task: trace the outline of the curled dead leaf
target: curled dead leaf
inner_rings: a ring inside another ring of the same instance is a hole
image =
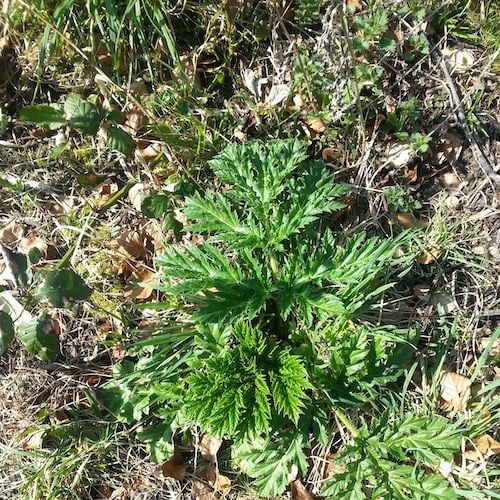
[[[144,112],[137,108],[133,109],[126,112],[126,119],[124,125],[124,129],[127,133],[133,137],[136,137],[138,133],[145,123],[145,119]]]
[[[145,268],[141,268],[143,269],[133,271],[128,280],[128,284],[125,288],[125,296],[128,298],[138,300],[146,300],[152,296],[154,290],[152,288],[148,287],[141,286],[141,283],[153,285],[155,273]]]
[[[464,457],[468,460],[478,461],[482,460],[486,460],[491,457],[497,454],[500,454],[500,443],[487,434],[483,434],[473,440],[473,442],[468,444],[464,453]]]
[[[419,256],[418,261],[420,264],[427,265],[431,264],[433,262],[440,256],[441,252],[441,248],[440,248],[436,246],[428,249],[422,254]]]
[[[397,168],[400,168],[408,164],[412,158],[413,152],[410,144],[406,142],[392,141],[388,144],[386,151],[385,157],[385,161],[390,164]]]
[[[448,412],[461,412],[467,410],[467,404],[471,394],[471,379],[451,371],[443,371],[440,377],[440,400],[439,407]]]
[[[120,256],[124,258],[129,258],[142,259],[146,256],[148,252],[149,238],[141,231],[125,230],[120,236],[111,242],[111,247],[115,249]]]
[[[202,456],[207,460],[212,463],[216,463],[217,459],[216,457],[217,453],[220,448],[222,443],[222,439],[209,436],[208,434],[204,434],[199,445],[199,449]]]
[[[21,239],[24,233],[24,230],[21,224],[17,223],[14,219],[5,226],[0,230],[0,243],[5,246],[10,247]]]
[[[457,175],[453,172],[447,172],[445,173],[439,177],[439,181],[442,186],[446,188],[454,189],[458,189],[461,185],[461,182]]]
[[[442,165],[446,163],[453,165],[458,161],[463,147],[463,140],[458,134],[452,131],[448,131],[442,139],[439,145],[433,150],[433,156],[438,165]]]
[[[137,183],[129,190],[128,195],[129,200],[137,211],[141,212],[143,202],[146,198],[150,196],[152,191],[148,183]]]
[[[408,229],[412,229],[418,227],[417,221],[414,215],[410,213],[396,213],[392,215],[391,219],[393,222],[398,224]]]
[[[165,477],[169,477],[178,480],[182,480],[184,477],[186,472],[187,466],[184,462],[182,455],[176,451],[171,459],[165,462],[160,466],[162,473]]]
[[[144,161],[148,164],[154,160],[161,154],[163,149],[161,143],[146,143],[145,141],[141,141],[138,143],[139,147],[135,149],[135,153],[141,156]]]
[[[292,482],[291,487],[291,494],[292,500],[313,500],[313,496],[305,487],[299,479],[297,479]]]
[[[37,249],[41,257],[45,259],[48,253],[48,246],[46,242],[35,232],[31,232],[24,238],[20,241],[19,246],[19,250],[26,255],[28,255],[34,250],[32,249]]]

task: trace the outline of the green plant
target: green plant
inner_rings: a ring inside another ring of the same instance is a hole
[[[68,126],[84,134],[91,135],[96,135],[100,127],[104,125],[106,129],[107,144],[110,149],[120,152],[127,156],[132,154],[134,146],[133,138],[117,125],[125,122],[125,114],[115,110],[108,111],[103,108],[97,96],[84,100],[75,94],[69,94],[63,104],[35,105],[23,108],[20,112],[20,117],[27,122],[51,130],[56,130]]]
[[[422,207],[421,203],[412,196],[412,193],[409,187],[386,187],[383,192],[386,200],[388,212],[394,213],[397,212],[411,212]]]
[[[170,246],[158,260],[163,291],[169,296],[165,308],[184,310],[187,317],[182,324],[163,325],[157,336],[137,342],[132,352],[140,357],[136,365],[126,361],[103,394],[103,401],[113,413],[126,422],[143,421],[153,412],[157,425],[144,427],[139,435],[159,462],[173,454],[175,432],[194,425],[213,435],[234,440],[234,461],[256,478],[261,493],[275,495],[285,490],[290,465],[297,463],[304,473],[307,467],[304,454],[311,435],[325,443],[329,412],[339,412],[338,401],[358,405],[367,389],[396,379],[406,358],[402,351],[393,357],[399,346],[411,353],[408,333],[375,326],[369,319],[372,306],[392,284],[391,279],[406,272],[412,252],[396,259],[394,252],[410,242],[406,233],[392,241],[357,233],[342,240],[327,224],[327,214],[345,207],[338,199],[348,188],[335,182],[322,162],[307,161],[305,150],[297,140],[231,145],[209,163],[217,177],[228,187],[215,194],[195,194],[185,200],[185,215],[194,222],[187,230],[207,235],[204,243]],[[262,465],[272,459],[273,465]]]
[[[327,482],[322,491],[322,495],[329,499],[372,499],[379,498],[404,499],[411,498],[431,500],[446,499],[456,499],[457,495],[454,490],[443,477],[435,473],[429,473],[426,468],[437,469],[440,460],[452,461],[453,453],[460,449],[461,437],[458,430],[446,418],[437,416],[421,416],[411,413],[401,416],[396,416],[386,412],[379,418],[374,420],[369,427],[366,423],[355,434],[353,441],[333,463],[342,471],[335,475],[333,479]]]

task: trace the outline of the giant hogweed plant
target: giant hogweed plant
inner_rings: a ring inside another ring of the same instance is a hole
[[[408,269],[410,257],[395,257],[397,251],[408,244],[408,234],[389,240],[358,233],[347,236],[330,228],[333,224],[331,214],[344,208],[342,197],[348,188],[335,182],[323,163],[308,160],[304,148],[297,140],[231,145],[209,163],[221,186],[217,193],[196,194],[185,200],[185,214],[192,223],[188,230],[205,236],[203,243],[171,245],[158,260],[162,290],[166,297],[167,318],[155,336],[138,341],[130,352],[139,359],[135,364],[129,360],[117,368],[115,378],[105,391],[104,399],[109,409],[125,422],[141,422],[139,438],[146,442],[154,460],[161,462],[173,454],[175,439],[182,439],[183,432],[193,426],[231,441],[234,464],[255,479],[260,494],[275,495],[286,489],[291,469],[308,472],[307,450],[313,439],[326,444],[329,421],[334,413],[345,421],[340,407],[360,405],[374,395],[377,386],[396,380],[411,349],[412,332],[400,331],[391,326],[378,326],[369,319],[377,316],[371,312],[388,288]]]

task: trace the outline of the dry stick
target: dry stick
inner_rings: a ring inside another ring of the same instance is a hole
[[[462,101],[459,96],[458,92],[449,72],[446,61],[441,57],[439,64],[443,71],[446,80],[447,88],[454,106],[456,110],[456,114],[461,127],[464,131],[465,135],[471,146],[473,154],[476,160],[485,173],[496,183],[500,183],[500,175],[495,172],[478,144],[474,134],[469,127],[467,121],[462,105]]]

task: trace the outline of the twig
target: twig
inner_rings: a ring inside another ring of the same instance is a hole
[[[448,91],[451,99],[455,108],[458,121],[465,134],[466,137],[471,146],[474,157],[480,166],[490,179],[496,183],[500,183],[500,175],[495,172],[480,147],[472,131],[469,126],[463,109],[462,102],[458,94],[457,89],[449,72],[446,61],[441,56],[439,63],[445,77]]]

